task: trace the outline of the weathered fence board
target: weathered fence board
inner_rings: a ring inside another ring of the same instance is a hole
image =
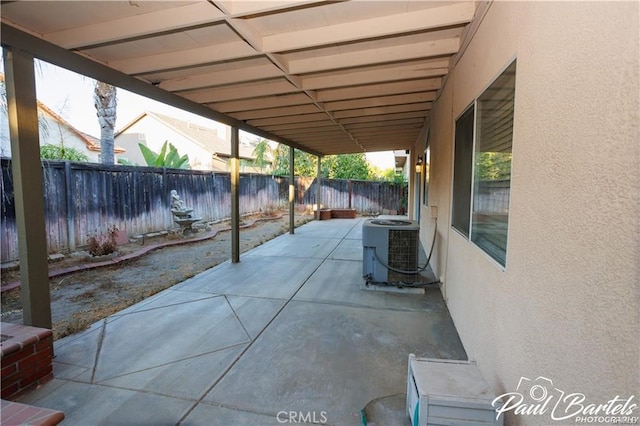
[[[139,167],[58,161],[44,161],[42,165],[45,190],[45,207],[48,248],[50,253],[72,250],[85,245],[89,235],[106,232],[112,226],[125,231],[129,236],[175,228],[169,208],[171,190],[175,189],[187,206],[194,209],[194,214],[207,222],[227,218],[231,215],[230,174],[205,171]],[[321,205],[333,208],[354,208],[361,213],[398,209],[407,186],[392,183],[322,179]],[[252,174],[240,174],[240,213],[245,214],[284,207],[288,203],[289,177]],[[10,159],[1,159],[2,177],[2,205],[0,231],[0,257],[2,262],[17,259],[18,254],[13,183]],[[316,202],[316,182],[315,178],[295,177],[296,203],[313,206]]]
[[[474,195],[474,212],[482,214],[505,214],[509,212],[510,189],[510,180],[487,180],[478,182],[476,193]]]

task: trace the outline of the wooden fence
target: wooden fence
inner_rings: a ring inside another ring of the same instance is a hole
[[[203,171],[79,163],[64,161],[44,161],[42,165],[45,192],[46,228],[49,253],[65,252],[86,245],[88,236],[104,232],[113,225],[131,236],[175,228],[169,208],[171,190],[175,189],[187,207],[193,208],[195,215],[205,221],[213,221],[231,217],[230,174],[226,173]],[[406,185],[380,182],[322,179],[321,204],[333,208],[355,208],[360,214],[398,209],[406,192]],[[240,174],[240,214],[247,214],[286,206],[288,198],[289,177],[252,174]],[[13,185],[10,159],[0,159],[2,173],[1,188],[0,261],[17,260],[18,254]],[[313,206],[316,202],[316,182],[315,178],[295,177],[296,203]]]
[[[482,180],[477,182],[477,189],[475,193],[473,203],[475,212],[482,214],[508,214],[509,209],[510,191],[510,180]]]

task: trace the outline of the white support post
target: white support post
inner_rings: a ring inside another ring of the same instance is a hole
[[[239,231],[240,223],[239,200],[239,129],[236,127],[231,127],[231,204],[231,217],[232,263],[236,263],[240,262],[240,235]]]
[[[321,198],[321,187],[322,183],[321,176],[321,156],[317,156],[317,172],[316,181],[317,185],[316,190],[316,220],[320,220]]]
[[[32,55],[21,50],[5,47],[3,52],[6,77],[7,105],[12,156],[12,169],[14,184],[15,210],[18,235],[21,288],[21,299],[23,307],[23,324],[50,329],[52,325],[48,268],[47,239],[46,235],[43,178],[40,156],[40,149],[34,67],[34,59]]]
[[[294,148],[290,146],[289,153],[289,163],[290,167],[289,182],[289,233],[293,235],[295,231],[295,187],[294,164]]]

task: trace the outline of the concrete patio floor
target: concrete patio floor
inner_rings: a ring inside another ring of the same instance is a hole
[[[243,255],[239,264],[223,263],[93,325],[90,329],[55,342],[54,380],[19,401],[65,412],[67,425],[131,424],[147,425],[278,425],[290,420],[290,411],[300,420],[335,425],[361,425],[360,411],[372,400],[405,392],[408,353],[431,358],[466,359],[466,355],[438,288],[430,288],[423,294],[399,294],[363,290],[361,234],[363,219],[337,219],[313,222],[296,229],[295,235],[284,234]]]

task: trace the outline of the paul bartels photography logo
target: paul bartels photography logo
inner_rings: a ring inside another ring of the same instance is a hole
[[[555,387],[550,379],[541,376],[534,380],[522,376],[515,392],[504,393],[493,400],[492,406],[496,408],[496,420],[505,413],[512,411],[515,415],[530,416],[547,416],[554,421],[573,420],[577,423],[608,424],[637,424],[640,417],[638,405],[635,401],[635,395],[627,396],[617,395],[606,401],[592,402],[582,393],[567,393]]]

